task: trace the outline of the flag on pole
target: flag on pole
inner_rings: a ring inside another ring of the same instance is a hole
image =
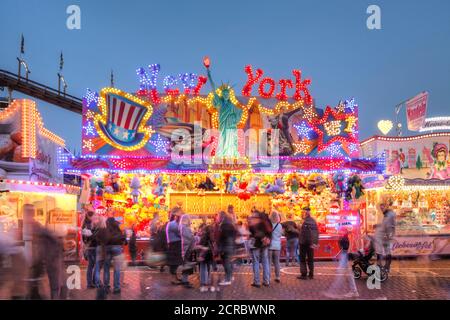
[[[113,89],[114,85],[114,74],[112,69],[111,68],[110,79],[110,85]]]
[[[24,47],[25,43],[24,37],[22,33],[21,38],[21,44],[20,53],[23,54],[25,53]]]
[[[427,108],[428,92],[423,92],[411,99],[406,102],[406,108],[407,122],[408,130],[413,131],[419,131],[423,125],[425,120]]]
[[[61,72],[62,71],[64,63],[64,60],[62,51],[61,50],[60,59],[60,64],[59,68]]]

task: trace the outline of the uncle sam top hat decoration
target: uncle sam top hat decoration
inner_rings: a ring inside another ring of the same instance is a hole
[[[118,149],[126,151],[132,151],[140,149],[146,144],[154,131],[150,126],[145,126],[153,111],[153,109],[150,103],[123,91],[113,88],[105,88],[100,91],[99,108],[102,114],[97,114],[95,118],[95,124],[97,131],[102,139],[109,144]]]

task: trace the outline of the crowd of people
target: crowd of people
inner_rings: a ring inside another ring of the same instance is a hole
[[[182,207],[175,207],[170,212],[168,221],[163,223],[157,213],[149,226],[150,232],[150,249],[147,253],[146,261],[154,267],[158,266],[162,272],[167,268],[172,276],[171,284],[194,288],[188,277],[198,272],[201,292],[218,290],[218,286],[228,286],[232,284],[234,267],[246,261],[251,261],[253,273],[252,287],[270,286],[272,278],[272,268],[275,283],[281,283],[281,237],[286,237],[286,254],[285,265],[289,266],[298,261],[300,274],[297,278],[301,280],[314,279],[314,250],[318,247],[319,235],[317,223],[311,215],[311,210],[307,207],[303,209],[302,223],[298,224],[289,215],[284,222],[277,211],[273,211],[269,214],[253,209],[247,219],[238,221],[231,204],[226,211],[220,211],[212,222],[205,221],[193,231],[190,215],[184,213]],[[104,288],[105,294],[110,293],[110,267],[113,266],[113,293],[120,293],[121,276],[124,262],[123,245],[127,243],[133,265],[136,260],[136,232],[132,229],[128,243],[115,218],[102,218],[88,211],[82,227],[85,247],[85,258],[88,262],[87,271],[87,288]],[[372,245],[376,246],[377,260],[385,259],[386,269],[390,267],[391,256],[389,250],[390,244],[395,228],[395,215],[387,203],[381,203],[380,208],[384,214],[384,219],[377,229],[376,240]],[[346,264],[349,247],[348,233],[344,233],[339,243],[343,253],[340,265]],[[213,271],[217,271],[220,264],[223,268],[223,278],[219,281],[213,280]],[[102,268],[103,272],[102,280],[100,276]]]
[[[188,278],[198,267],[200,279],[200,291],[217,290],[211,275],[211,271],[216,270],[219,264],[223,265],[224,274],[223,279],[217,283],[221,286],[231,285],[234,279],[233,270],[236,264],[241,264],[245,261],[251,261],[253,272],[253,287],[269,286],[271,282],[271,266],[273,266],[275,276],[274,281],[279,284],[281,280],[280,262],[281,242],[282,235],[286,236],[292,260],[296,259],[298,248],[300,252],[300,264],[301,274],[298,279],[312,279],[314,274],[314,249],[318,244],[319,235],[317,224],[310,214],[310,208],[303,208],[303,222],[299,227],[293,220],[281,221],[280,213],[273,211],[269,214],[254,209],[245,221],[237,221],[233,206],[229,205],[227,212],[221,210],[212,222],[203,222],[196,231],[192,230],[189,216],[183,212],[182,208],[176,207],[171,210],[168,223],[161,223],[157,215],[150,225],[151,239],[151,254],[164,253],[165,260],[159,260],[160,265],[167,265],[173,277],[171,283],[175,285],[182,285],[187,288],[193,288]],[[286,262],[287,267],[291,264],[289,257]],[[262,266],[262,282],[260,276]]]
[[[220,211],[212,221],[205,220],[199,227],[193,230],[190,216],[180,207],[173,208],[170,212],[169,221],[163,223],[157,213],[149,226],[150,232],[150,250],[145,254],[144,261],[153,267],[159,267],[162,272],[167,267],[172,277],[171,284],[194,288],[189,279],[194,273],[198,273],[201,292],[218,290],[219,286],[230,286],[234,280],[233,272],[236,266],[251,261],[253,273],[252,287],[270,286],[272,282],[272,268],[275,283],[281,283],[281,268],[280,255],[282,247],[282,237],[286,237],[286,267],[298,261],[300,274],[297,279],[306,280],[314,278],[314,250],[319,244],[319,233],[317,224],[307,207],[303,209],[302,223],[298,224],[288,215],[284,221],[277,211],[266,213],[253,209],[246,220],[238,220],[231,204],[226,211]],[[42,276],[46,273],[50,283],[50,294],[52,299],[63,299],[67,296],[66,279],[67,274],[64,270],[62,239],[34,220],[35,208],[31,205],[25,205],[23,209],[24,222],[23,239],[24,245],[2,235],[0,239],[0,254],[3,259],[8,256],[11,262],[11,268],[0,268],[0,287],[4,285],[6,278],[13,282],[11,298],[26,298],[37,299],[41,298],[40,289]],[[124,245],[128,245],[128,249],[132,264],[136,263],[137,255],[136,234],[134,227],[128,235],[120,227],[120,223],[111,215],[101,216],[87,210],[84,215],[81,230],[83,243],[82,252],[87,263],[86,272],[86,288],[97,288],[97,299],[104,299],[108,293],[120,294],[126,267],[129,263],[125,257]],[[367,236],[368,250],[362,256],[368,260],[375,254],[379,265],[383,264],[388,273],[392,258],[390,250],[392,240],[395,233],[395,213],[391,208],[392,202],[387,201],[379,205],[383,218],[377,228],[374,236]],[[350,244],[348,233],[344,233],[339,244],[342,250],[340,267],[346,267]],[[212,278],[222,273],[216,272],[220,264],[223,268],[223,277]],[[114,272],[111,290],[111,267]]]

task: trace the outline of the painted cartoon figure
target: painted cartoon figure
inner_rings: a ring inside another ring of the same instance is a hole
[[[449,172],[449,168],[447,159],[448,155],[448,148],[445,144],[439,143],[435,143],[432,150],[432,155],[434,159],[434,163],[431,167],[430,175],[430,179],[438,179],[443,180],[448,179],[450,175]]]
[[[389,171],[392,175],[396,175],[401,173],[401,164],[399,152],[397,150],[393,150],[391,154],[391,159],[389,165]]]
[[[406,157],[402,149],[402,148],[399,149],[399,153],[400,167],[401,165],[400,169],[400,173],[403,174],[403,168],[406,168],[407,166],[406,161]]]

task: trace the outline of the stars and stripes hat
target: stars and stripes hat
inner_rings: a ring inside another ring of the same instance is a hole
[[[108,136],[113,141],[118,144],[125,146],[131,146],[140,142],[143,136],[143,133],[138,133],[138,129],[147,110],[146,107],[116,94],[112,93],[108,93],[105,97],[107,109],[107,122],[105,126],[100,122],[100,127],[104,134]]]

